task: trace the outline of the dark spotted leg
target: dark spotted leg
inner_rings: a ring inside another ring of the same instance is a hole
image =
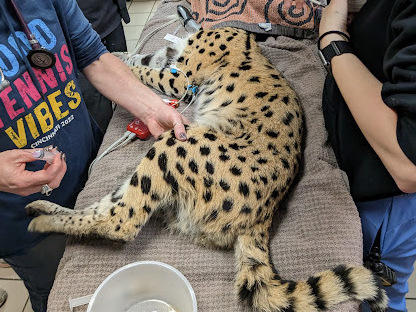
[[[153,69],[149,67],[145,66],[131,67],[132,72],[145,84],[169,96],[172,96],[177,98],[181,98],[186,91],[188,86],[188,82],[184,75],[178,71],[172,73],[170,68],[160,69]]]
[[[178,185],[175,179],[170,172],[157,170],[154,169],[153,162],[150,162],[154,149],[151,149],[146,157],[138,167],[136,171],[131,178],[126,181],[120,189],[113,193],[106,196],[98,203],[94,204],[86,209],[73,211],[69,214],[67,213],[68,209],[62,208],[56,209],[56,205],[45,201],[40,201],[29,204],[28,209],[44,213],[53,209],[57,212],[53,214],[46,214],[36,217],[29,225],[29,230],[39,232],[61,232],[73,235],[83,236],[93,234],[112,239],[128,241],[126,240],[132,240],[146,223],[155,210],[164,202],[169,198],[172,202],[172,188],[175,188],[175,195],[178,191]],[[159,166],[164,162],[163,155],[159,161]]]

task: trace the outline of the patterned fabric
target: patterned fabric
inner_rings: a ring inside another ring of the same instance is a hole
[[[301,9],[297,9],[294,4],[289,9],[284,9],[283,0],[191,0],[192,9],[194,18],[201,24],[203,28],[215,28],[227,26],[231,26],[241,28],[254,33],[266,33],[269,35],[281,35],[298,38],[314,38],[316,37],[321,15],[321,8],[315,4],[307,0]],[[349,0],[350,12],[357,12],[365,2],[365,0]]]

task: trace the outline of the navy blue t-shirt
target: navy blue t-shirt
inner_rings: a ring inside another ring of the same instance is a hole
[[[32,246],[45,237],[45,234],[29,233],[27,227],[31,219],[26,215],[24,208],[30,202],[40,199],[46,199],[67,207],[73,206],[77,195],[85,181],[85,173],[89,162],[96,152],[97,148],[96,135],[98,130],[91,120],[77,85],[76,71],[84,68],[107,52],[99,37],[85,18],[74,0],[56,0],[16,1],[30,29],[42,46],[56,55],[56,63],[53,68],[42,71],[33,69],[37,82],[32,80],[18,47],[27,54],[30,46],[13,11],[6,0],[0,0],[1,10],[9,16],[19,42],[17,44],[6,22],[4,15],[0,15],[0,66],[5,76],[10,82],[10,86],[0,92],[0,150],[40,148],[50,145],[55,145],[66,154],[67,170],[59,188],[55,189],[50,197],[45,197],[39,193],[24,197],[0,191],[0,258],[17,254]],[[41,170],[44,164],[43,160],[27,164],[27,170]]]

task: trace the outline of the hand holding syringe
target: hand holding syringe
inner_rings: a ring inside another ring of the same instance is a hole
[[[33,152],[33,157],[47,162],[47,163],[52,164],[54,159],[56,155],[60,154],[61,155],[61,159],[65,157],[65,154],[59,152],[57,148],[52,146],[49,146],[42,149],[37,150]]]

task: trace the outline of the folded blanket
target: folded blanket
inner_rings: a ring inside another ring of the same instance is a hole
[[[194,18],[201,24],[203,28],[212,28],[228,26],[240,28],[256,33],[266,33],[269,35],[280,35],[298,38],[312,38],[316,37],[321,15],[321,7],[307,0],[301,9],[292,6],[287,9],[283,6],[283,0],[229,0],[225,1],[211,0],[191,0],[192,10]],[[358,12],[365,2],[365,0],[349,0],[349,8],[350,12]]]
[[[271,258],[281,276],[287,279],[304,279],[316,272],[333,267],[341,263],[360,265],[362,260],[361,226],[358,214],[336,162],[331,148],[325,143],[327,138],[321,108],[321,96],[325,72],[317,55],[316,44],[310,40],[296,40],[285,37],[270,38],[261,45],[263,52],[288,80],[299,95],[305,114],[306,130],[303,169],[285,204],[278,212],[275,217],[271,242]],[[91,294],[108,275],[120,267],[132,262],[145,260],[162,261],[175,267],[187,277],[196,293],[199,312],[246,312],[249,308],[240,304],[232,289],[235,275],[233,251],[210,250],[194,244],[184,237],[169,234],[157,220],[152,220],[132,243],[123,244],[102,240],[84,239],[80,240],[70,239],[59,267],[48,304],[48,312],[69,312],[68,299]],[[152,144],[153,140],[144,142],[137,140],[120,150],[110,153],[95,166],[85,188],[80,194],[76,205],[77,209],[87,206],[111,191],[129,175]],[[124,133],[126,124],[134,118],[124,109],[118,107],[106,133],[100,153]],[[185,1],[164,1],[144,29],[143,37],[166,22],[166,17],[174,13],[178,4],[184,5]],[[145,53],[151,52],[167,44],[163,37],[168,32],[173,32],[180,24],[173,24],[152,37],[143,49]],[[356,302],[348,302],[337,307],[334,312],[357,312],[358,308]],[[86,311],[86,306],[75,309],[75,312]],[[192,119],[192,105],[186,115]],[[182,29],[178,36],[184,35]]]

